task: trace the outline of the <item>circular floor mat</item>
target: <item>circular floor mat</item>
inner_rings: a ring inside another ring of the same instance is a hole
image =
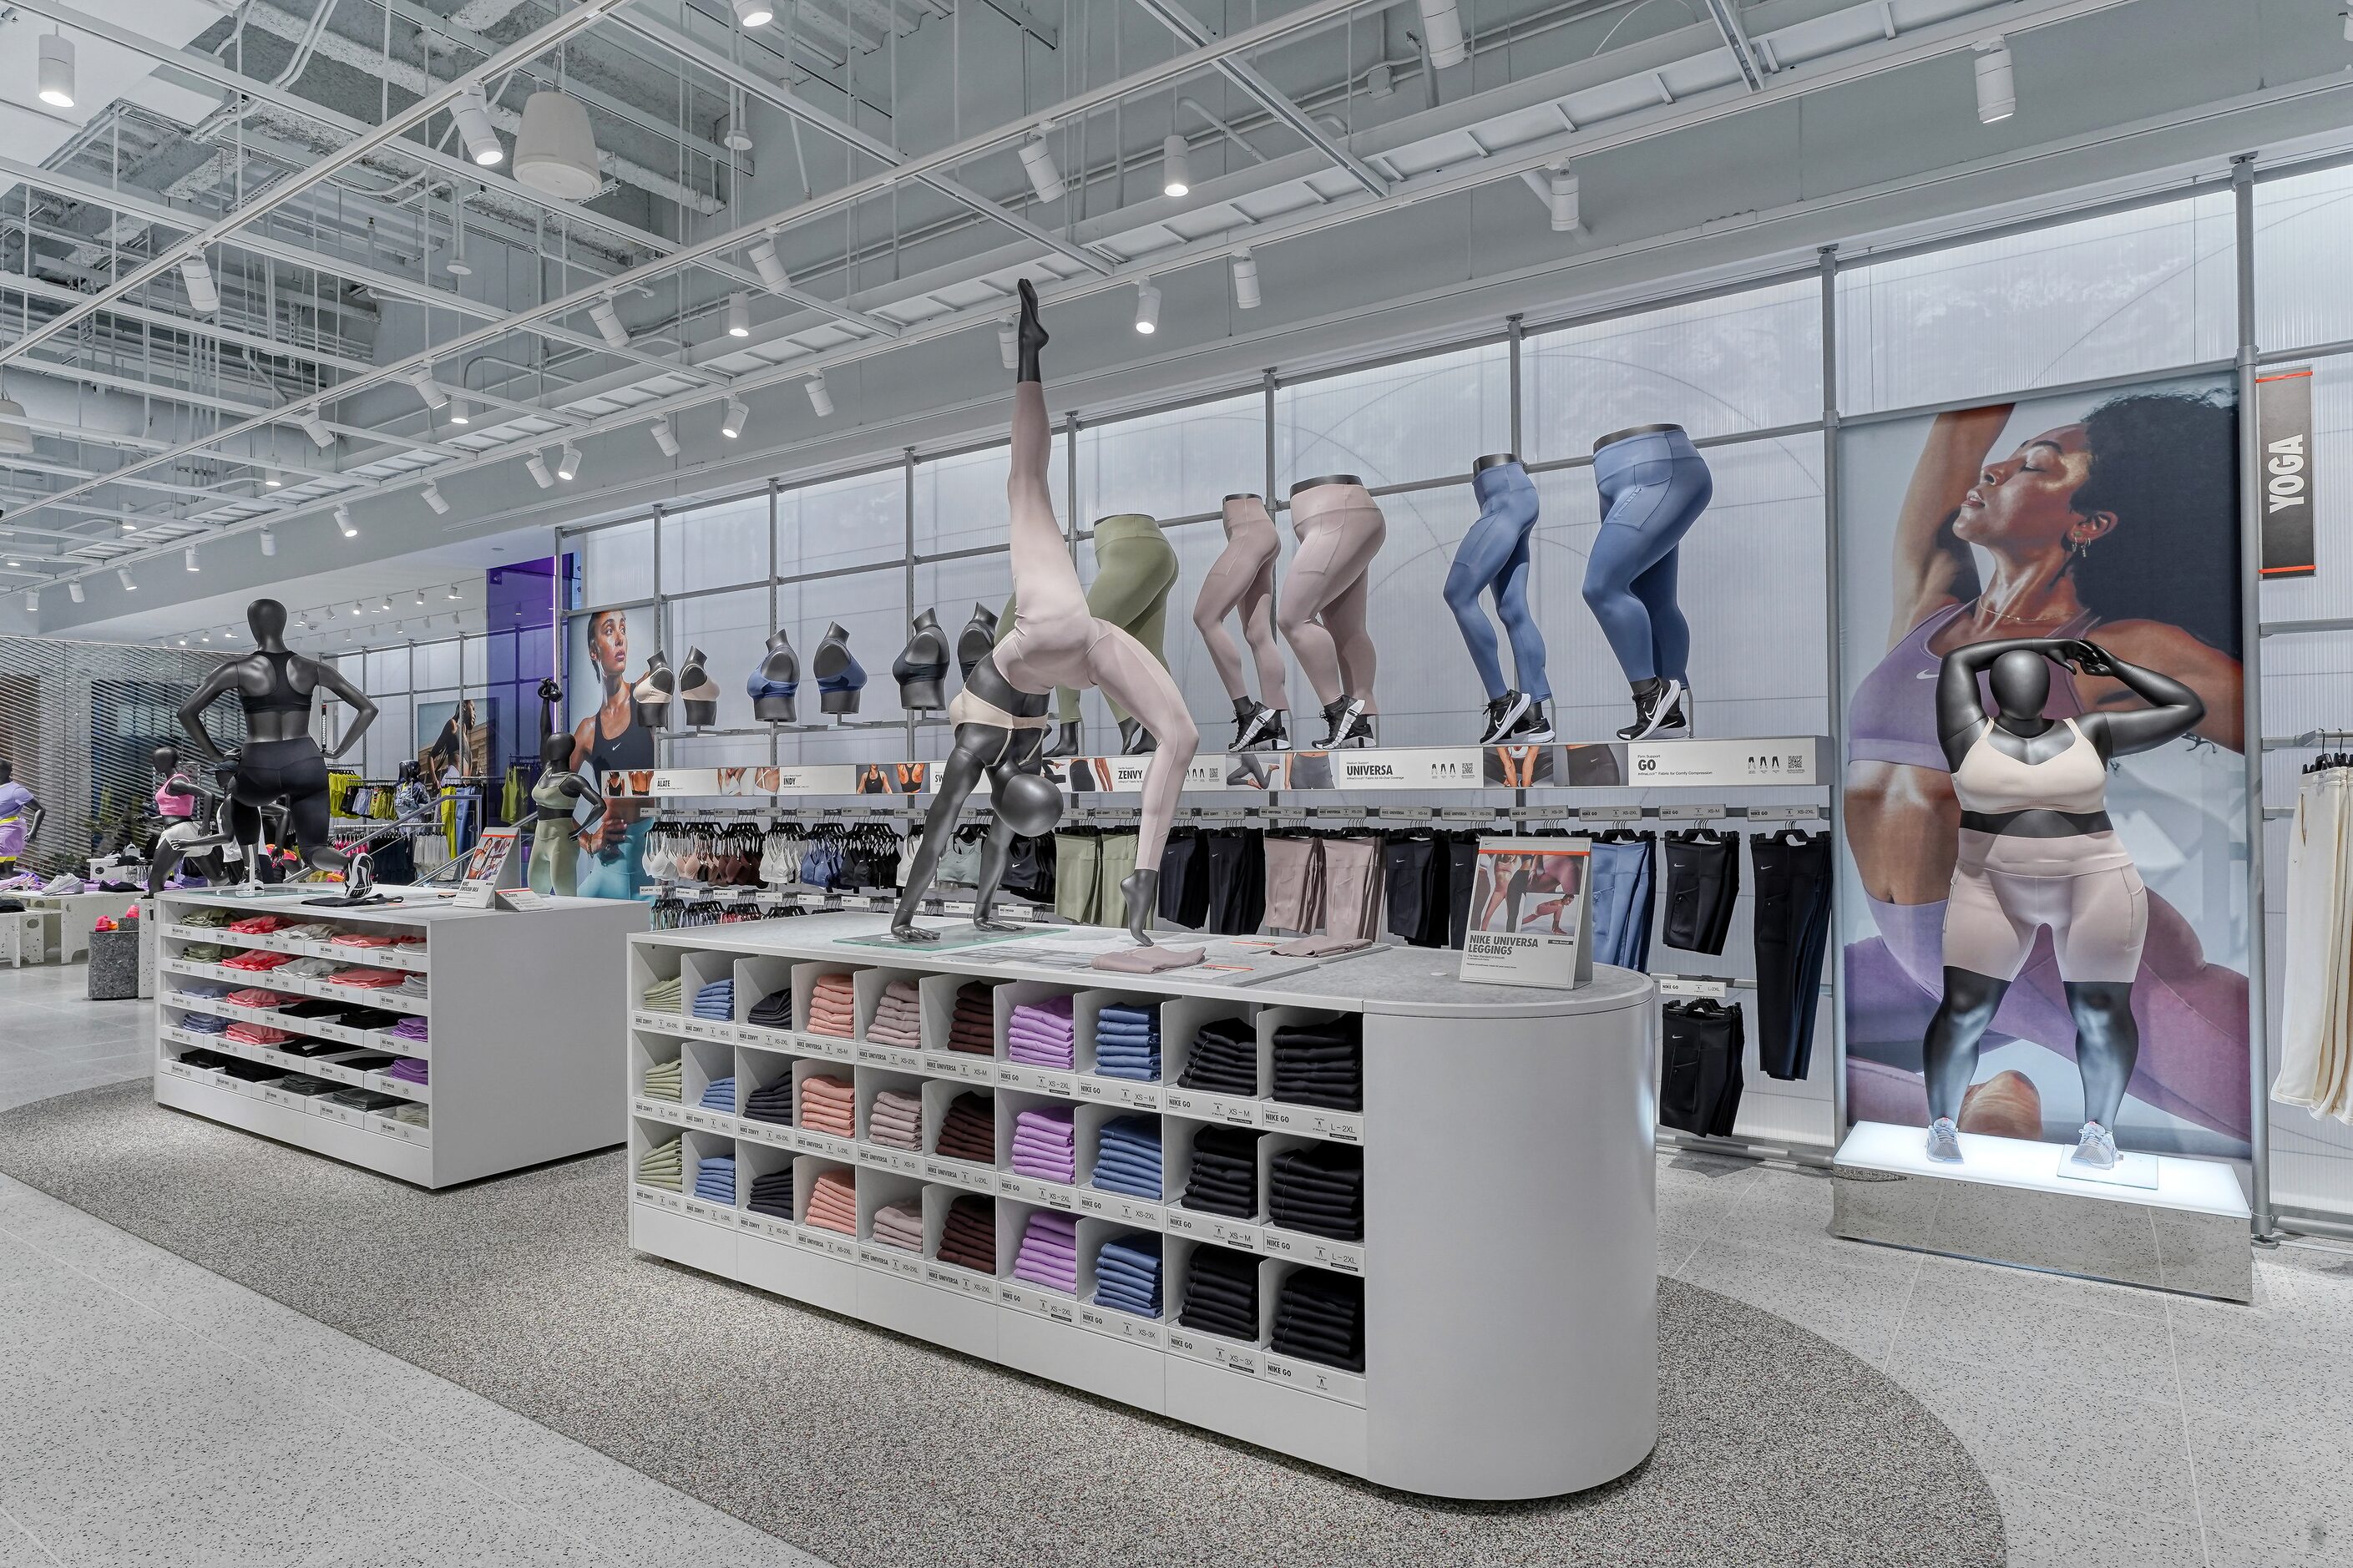
[[[1999,1564],[2004,1557],[2000,1511],[1985,1479],[1951,1432],[1899,1386],[1838,1347],[1757,1308],[1673,1280],[1661,1282],[1662,1440],[1649,1461],[1615,1483],[1567,1498],[1515,1505],[1443,1504],[1373,1487],[871,1328],[638,1257],[624,1242],[622,1157],[613,1152],[435,1194],[154,1106],[142,1081],[80,1092],[0,1113],[0,1171],[318,1320],[486,1396],[845,1568],[950,1563],[990,1568],[1143,1568],[1157,1564],[1319,1563],[1455,1568],[1474,1564]]]

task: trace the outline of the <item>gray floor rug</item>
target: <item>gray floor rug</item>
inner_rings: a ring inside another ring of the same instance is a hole
[[[1901,1388],[1841,1349],[1772,1315],[1687,1284],[1662,1282],[1662,1440],[1649,1461],[1618,1483],[1566,1499],[1525,1505],[1450,1505],[1387,1491],[856,1323],[635,1256],[624,1243],[621,1156],[601,1155],[437,1195],[153,1106],[142,1081],[80,1092],[0,1113],[0,1171],[625,1462],[844,1568],[950,1563],[987,1568],[1139,1568],[1145,1564],[1320,1563],[1447,1568],[1473,1564],[1999,1564],[2004,1556],[2000,1510],[1984,1478],[1953,1434]]]

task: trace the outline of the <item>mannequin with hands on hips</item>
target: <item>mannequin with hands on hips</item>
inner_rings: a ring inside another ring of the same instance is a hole
[[[2084,1120],[2072,1162],[2094,1170],[2112,1169],[2119,1161],[2113,1127],[2138,1057],[2139,1037],[2131,1003],[2147,927],[2147,894],[2104,807],[2107,765],[2116,757],[2155,749],[2189,733],[2205,715],[2204,703],[2189,688],[2079,638],[2015,638],[1968,645],[1943,657],[1936,696],[1939,734],[1961,810],[1957,859],[1944,927],[1944,995],[1923,1040],[1931,1158],[1947,1163],[1962,1159],[1957,1119],[1977,1067],[1980,1041],[2042,926],[2050,926],[2065,996],[2076,1027]],[[2052,721],[2042,713],[2052,683],[2048,659],[2060,660],[2084,675],[2117,680],[2150,707]],[[1979,691],[1985,674],[1998,711],[1989,711]]]

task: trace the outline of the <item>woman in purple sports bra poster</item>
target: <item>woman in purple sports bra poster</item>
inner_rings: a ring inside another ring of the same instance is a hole
[[[2203,703],[2204,714],[2188,736],[2109,763],[2105,808],[2147,890],[2146,935],[2131,998],[2139,1051],[2112,1132],[2124,1150],[2242,1158],[2249,1152],[2250,1103],[2236,412],[2228,381],[2197,378],[1847,426],[1841,434],[1843,667],[1848,683],[1843,921],[1849,1121],[1928,1126],[1921,1041],[1944,994],[1945,923],[1963,817],[1937,721],[1936,697],[1942,658],[1969,645],[2021,638],[2088,638],[2121,660],[2181,682]],[[2084,1112],[2073,1021],[2049,926],[2042,927],[1995,1015],[1957,1120],[1960,1131],[2072,1144]],[[2044,713],[2054,721],[2146,706],[2121,680],[2052,663]]]

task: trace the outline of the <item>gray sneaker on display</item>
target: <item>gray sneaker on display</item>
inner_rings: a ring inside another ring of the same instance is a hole
[[[1931,1160],[1942,1163],[1960,1163],[1962,1156],[1957,1137],[1957,1123],[1950,1118],[1937,1118],[1931,1124],[1927,1131],[1926,1152]]]
[[[2112,1170],[2117,1165],[2120,1156],[2112,1133],[2095,1121],[2087,1121],[2081,1129],[2078,1144],[2072,1156],[2073,1163],[2094,1169]]]

